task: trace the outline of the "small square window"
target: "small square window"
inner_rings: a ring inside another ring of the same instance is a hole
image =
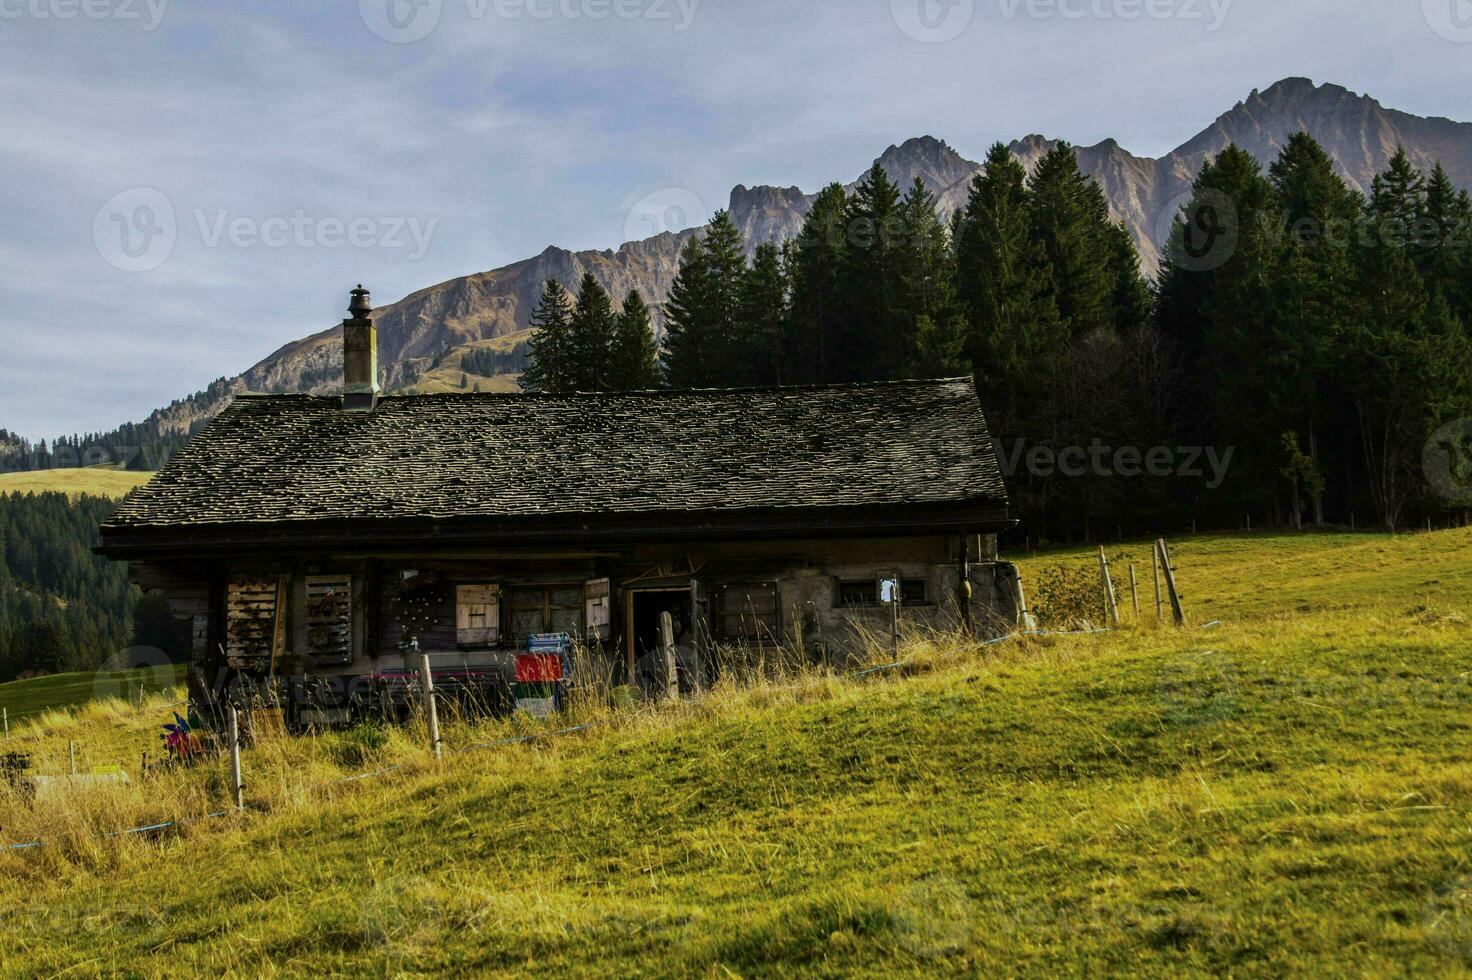
[[[839,582],[839,593],[840,605],[844,607],[872,607],[878,605],[878,591],[877,580],[871,580]]]

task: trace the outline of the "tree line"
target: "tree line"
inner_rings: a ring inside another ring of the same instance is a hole
[[[100,525],[116,511],[116,501],[87,495],[73,499],[62,493],[0,494],[0,683],[33,674],[96,669],[134,646],[152,646],[178,659],[185,651],[187,632],[171,620],[163,600],[147,600],[128,582],[126,566],[92,554]]]
[[[1467,328],[1472,319],[1471,205],[1440,167],[1424,176],[1399,151],[1366,197],[1353,192],[1312,137],[1298,133],[1267,171],[1235,145],[1205,163],[1173,227],[1159,278],[1145,279],[1133,240],[1065,142],[1052,147],[1029,174],[1002,144],[992,146],[963,206],[946,222],[923,181],[901,191],[877,164],[850,193],[836,183],[819,192],[796,238],[750,250],[725,211],[686,243],[664,311],[664,342],[656,347],[647,307],[635,292],[618,314],[593,276],[584,276],[575,299],[550,281],[538,306],[525,387],[549,391],[748,386],[972,375],[995,436],[1022,532],[1031,540],[1075,540],[1201,524],[1400,523],[1462,505],[1432,492],[1420,474],[1423,447],[1440,424],[1472,413]]]

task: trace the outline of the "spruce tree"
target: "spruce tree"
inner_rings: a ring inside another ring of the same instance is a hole
[[[708,255],[700,238],[692,236],[683,248],[678,269],[665,305],[666,329],[663,345],[664,370],[668,384],[676,388],[701,387],[705,383],[707,367],[704,360],[711,346],[711,275]]]
[[[895,257],[899,254],[903,231],[899,191],[877,162],[859,182],[845,208],[843,226],[847,237],[839,274],[839,302],[842,318],[838,325],[839,341],[846,355],[834,365],[841,380],[862,381],[897,377],[906,364],[896,356],[901,342],[896,339],[905,335],[904,312],[899,308]]]
[[[1098,185],[1080,171],[1072,145],[1061,141],[1040,159],[1029,184],[1029,199],[1033,240],[1038,242],[1049,265],[1055,305],[1074,338],[1114,324],[1112,301],[1114,286],[1109,260],[1110,221],[1106,201]]]
[[[616,320],[613,341],[609,359],[608,386],[614,390],[644,390],[656,387],[659,382],[658,350],[653,330],[650,310],[638,291],[632,288],[625,298]]]
[[[840,335],[842,320],[840,275],[846,261],[847,239],[844,228],[845,192],[840,183],[827,186],[818,194],[791,249],[791,311],[785,357],[794,377],[824,384],[838,379],[844,352]]]
[[[575,305],[569,323],[569,345],[572,363],[572,375],[571,384],[574,390],[593,391],[609,389],[609,362],[615,327],[615,316],[608,293],[589,271],[581,279]]]
[[[944,353],[956,339],[964,343],[964,326],[957,327],[958,311],[954,287],[955,272],[948,229],[937,213],[936,198],[918,176],[899,207],[900,234],[892,253],[894,318],[887,356],[897,365],[891,376],[933,376],[938,364],[950,360]],[[928,320],[927,333],[922,345],[921,320]],[[954,373],[954,364],[947,372]]]
[[[560,393],[572,390],[575,373],[570,334],[570,325],[572,313],[571,302],[566,289],[556,280],[548,279],[530,321],[534,331],[529,342],[529,364],[520,381],[525,390]]]
[[[783,356],[788,316],[788,280],[780,249],[774,243],[765,243],[757,247],[750,267],[743,276],[732,345],[729,382],[739,385],[775,385],[783,382],[788,374]]]

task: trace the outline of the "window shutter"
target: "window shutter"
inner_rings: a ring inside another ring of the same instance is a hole
[[[319,663],[349,663],[352,659],[352,578],[347,575],[315,575],[305,579],[306,591],[307,654]]]
[[[611,582],[608,578],[589,580],[584,586],[585,598],[585,626],[589,638],[605,641],[611,639],[611,604],[610,600]]]
[[[500,587],[496,585],[458,585],[456,592],[456,620],[457,644],[461,646],[498,646],[500,639]]]
[[[227,609],[226,650],[229,666],[237,668],[257,668],[269,665],[277,630],[278,594],[278,581],[274,579],[230,581],[227,587]]]

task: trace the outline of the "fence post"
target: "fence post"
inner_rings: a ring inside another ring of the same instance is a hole
[[[69,775],[75,777],[77,774],[76,758],[75,747],[75,742],[69,739],[67,745],[68,753]]]
[[[9,738],[8,713],[8,707],[6,708],[0,708],[0,718],[3,718],[4,734],[5,738]]]
[[[434,757],[438,760],[442,757],[442,751],[430,659],[428,653],[421,653],[421,675],[425,714],[429,738]]]
[[[1101,544],[1099,552],[1099,560],[1105,613],[1112,625],[1118,626],[1120,622],[1117,605],[1104,547]]]
[[[1162,620],[1162,593],[1160,575],[1160,562],[1158,545],[1152,547],[1152,570],[1154,582],[1155,617],[1157,624]]]
[[[1157,548],[1166,586],[1168,596],[1171,604],[1174,623],[1179,627],[1184,626],[1186,621],[1176,583],[1173,569],[1167,544],[1163,538],[1157,540]]]
[[[1134,619],[1138,624],[1140,617],[1140,611],[1138,597],[1138,590],[1135,564],[1129,564],[1129,576],[1131,600]]]
[[[670,700],[678,700],[679,690],[672,616],[667,610],[660,614],[659,633],[665,683],[665,697]]]
[[[227,709],[227,726],[231,763],[231,778],[235,808],[239,810],[244,809],[244,786],[242,778],[239,725],[237,707],[231,703]]]

